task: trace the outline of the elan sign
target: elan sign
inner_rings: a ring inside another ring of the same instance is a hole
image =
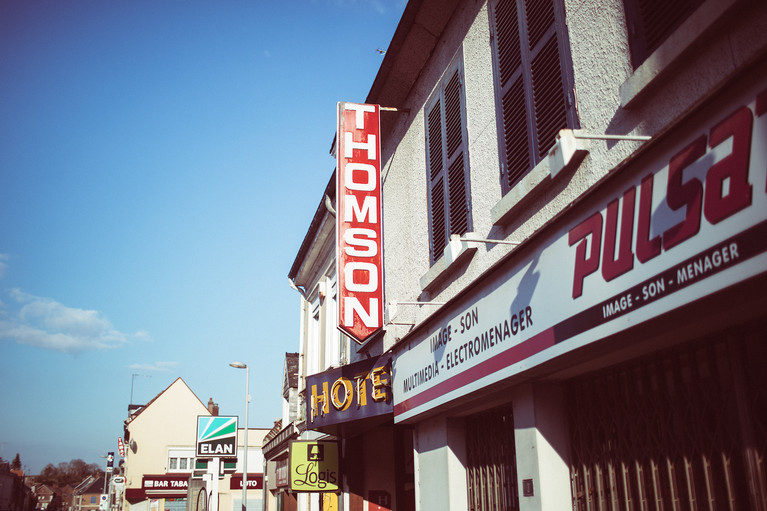
[[[237,440],[237,417],[213,416],[198,416],[197,429],[197,441],[196,456],[199,458],[211,458],[215,457],[228,458],[232,458],[236,457]]]
[[[348,103],[340,102],[338,106],[337,157],[337,228],[338,328],[361,344],[383,327],[383,285],[381,195],[380,118],[378,105]]]

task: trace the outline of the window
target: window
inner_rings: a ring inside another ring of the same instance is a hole
[[[168,457],[168,472],[190,472],[194,467],[194,462],[195,448],[173,447],[169,448]]]
[[[579,127],[575,105],[570,51],[562,0],[497,0],[491,3],[491,35],[493,47],[494,73],[501,167],[502,188],[505,193],[515,186],[529,171],[545,157],[555,142],[559,130]]]
[[[450,65],[442,83],[427,105],[426,112],[426,135],[430,237],[430,260],[432,264],[438,260],[447,244],[451,234],[464,234],[471,229],[469,174],[469,162],[467,145],[465,103],[463,85],[463,66],[460,57]]]
[[[637,69],[668,37],[686,19],[702,4],[704,0],[624,0],[631,56],[633,68]]]
[[[97,497],[95,496],[91,496],[90,499],[90,504],[96,504],[97,502]]]

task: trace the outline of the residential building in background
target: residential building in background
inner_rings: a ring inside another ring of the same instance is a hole
[[[98,511],[101,497],[105,489],[105,481],[104,476],[99,477],[89,476],[74,489],[73,506],[73,511]]]
[[[218,415],[218,406],[210,399],[207,406],[195,395],[182,379],[178,379],[144,406],[132,405],[125,423],[124,441],[126,446],[123,467],[125,479],[125,498],[124,511],[153,511],[206,510],[210,498],[211,486],[203,477],[208,465],[196,459],[197,417]],[[223,511],[239,511],[242,506],[242,467],[244,441],[243,428],[237,431],[237,460],[226,464],[218,484],[218,510]],[[268,429],[248,428],[248,508],[258,509],[262,506],[263,460],[260,447]]]
[[[298,393],[299,353],[286,353],[283,369],[282,402],[282,417],[276,421],[271,431],[264,437],[262,449],[265,460],[265,476],[264,509],[269,510],[282,509],[294,511],[297,509],[297,497],[288,489],[288,475],[287,471],[289,451],[291,441],[298,439],[304,420],[304,416],[300,407],[301,400]]]
[[[767,509],[767,427],[761,413],[766,404],[767,333],[767,105],[767,3],[737,0],[652,3],[640,0],[410,0],[364,104],[380,105],[381,210],[383,230],[384,327],[360,344],[338,332],[337,306],[347,290],[337,288],[335,215],[346,196],[336,198],[335,175],[318,195],[319,204],[288,276],[301,294],[298,384],[303,413],[291,436],[338,441],[342,465],[340,496],[294,492],[295,501],[274,509],[525,510],[668,508]],[[374,382],[388,409],[363,417],[359,392]],[[370,288],[358,266],[344,275],[354,290]],[[373,212],[359,199],[351,213],[361,225]],[[356,230],[357,255],[374,245]],[[355,152],[372,151],[365,140],[355,139]]]
[[[25,483],[24,472],[21,470],[11,469],[11,464],[7,462],[0,462],[0,511],[30,511],[36,508],[36,499],[31,489]]]

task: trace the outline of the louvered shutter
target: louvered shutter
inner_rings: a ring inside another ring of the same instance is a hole
[[[442,84],[426,111],[426,132],[429,193],[428,193],[430,229],[430,260],[433,264],[442,254],[451,234],[462,234],[471,229],[469,177],[468,170],[468,157],[465,139],[465,112],[462,79],[462,67],[459,62],[450,71],[447,81]]]
[[[629,37],[630,52],[634,69],[638,68],[668,37],[686,19],[702,4],[704,0],[624,0]]]
[[[501,161],[501,177],[504,192],[508,191],[544,158],[554,143],[559,130],[568,127],[578,127],[576,113],[569,94],[572,89],[572,68],[561,0],[497,0],[491,10],[491,21],[494,49],[495,74]]]

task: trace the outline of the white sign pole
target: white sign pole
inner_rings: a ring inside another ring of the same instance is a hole
[[[207,471],[204,475],[204,480],[209,484],[205,484],[208,491],[208,511],[218,511],[219,491],[219,483],[221,459],[218,457],[213,457],[208,463]]]

